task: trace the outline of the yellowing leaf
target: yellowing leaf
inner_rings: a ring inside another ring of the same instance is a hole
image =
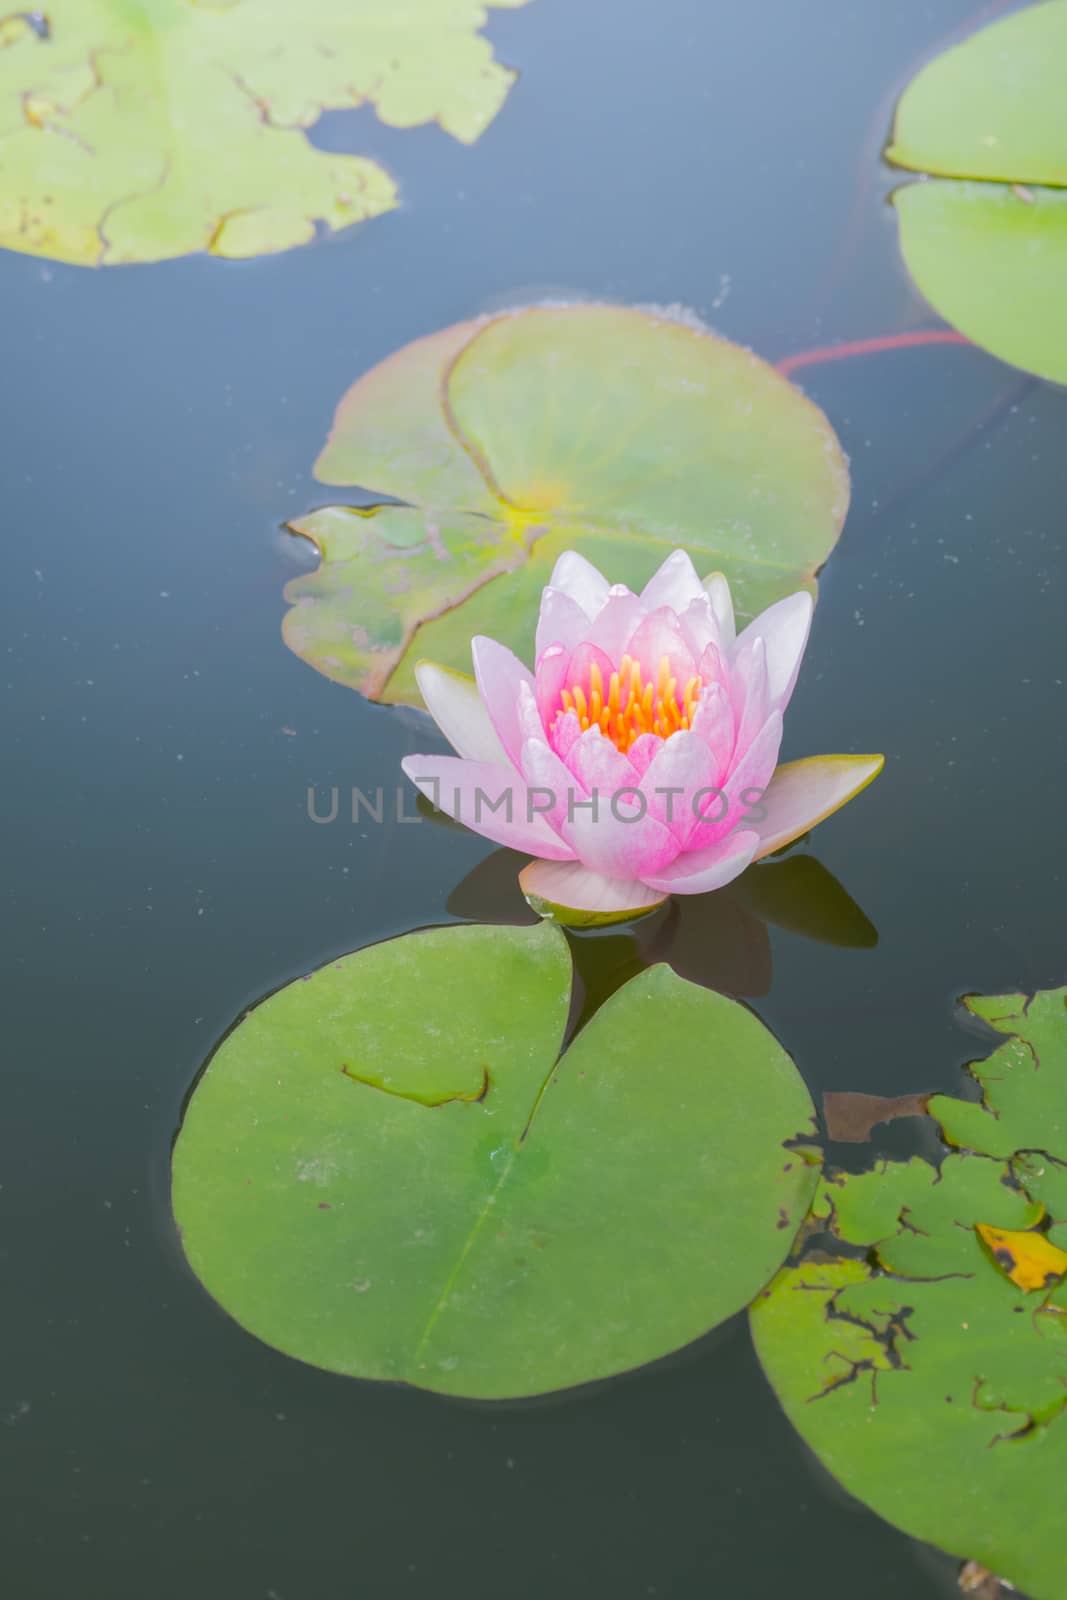
[[[394,181],[375,161],[316,149],[304,134],[324,110],[373,105],[383,123],[402,128],[435,121],[464,144],[476,140],[500,108],[515,75],[498,64],[479,29],[487,14],[479,0],[221,0],[52,0],[37,27],[19,15],[0,22],[0,247],[84,265],[163,260],[200,250],[234,258],[284,250],[312,239],[318,225],[334,230],[387,210],[397,203]],[[496,5],[522,5],[526,0],[489,0]]]
[[[1031,1291],[1048,1287],[1067,1274],[1067,1252],[1057,1247],[1042,1233],[1034,1231],[1015,1231],[998,1229],[984,1224],[976,1224],[976,1232],[989,1250],[995,1262],[1020,1289]]]

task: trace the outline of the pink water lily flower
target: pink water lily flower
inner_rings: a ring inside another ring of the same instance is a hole
[[[673,893],[700,893],[722,887],[758,859],[796,839],[855,795],[876,776],[884,761],[877,755],[829,755],[778,765],[784,716],[806,646],[812,613],[811,595],[801,591],[773,604],[736,636],[729,585],[720,573],[702,583],[688,555],[679,549],[669,556],[639,595],[609,581],[583,557],[570,551],[559,558],[542,598],[532,673],[509,649],[484,636],[472,640],[474,680],[424,661],[417,667],[417,681],[428,709],[458,756],[411,756],[402,763],[408,776],[439,808],[487,838],[537,857],[519,877],[528,899],[585,914],[609,916],[641,912]]]

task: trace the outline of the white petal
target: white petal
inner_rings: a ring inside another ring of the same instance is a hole
[[[427,661],[420,661],[415,668],[416,679],[427,709],[441,731],[460,756],[473,760],[507,765],[507,758],[473,678]]]
[[[739,640],[731,672],[731,697],[736,725],[735,749],[739,754],[748,749],[766,722],[768,715],[779,707],[770,692],[766,644],[761,636],[749,639]]]
[[[646,610],[641,600],[623,585],[614,586],[592,623],[587,626],[583,641],[603,651],[615,668],[619,665],[632,637],[646,615]]]
[[[803,759],[778,766],[761,801],[767,817],[755,823],[761,836],[757,859],[784,847],[848,802],[875,778],[885,764],[883,755],[828,755]]]
[[[535,636],[535,660],[540,661],[546,651],[554,645],[563,646],[568,655],[585,635],[590,620],[583,608],[569,595],[549,585],[543,590]]]
[[[737,640],[738,651],[756,637],[763,637],[767,655],[768,693],[770,706],[784,710],[793,691],[809,635],[813,609],[812,596],[805,591],[799,591],[770,606],[747,626]]]
[[[561,591],[577,603],[591,620],[603,605],[609,593],[609,582],[587,559],[573,551],[566,551],[558,559],[549,580],[550,587]]]
[[[704,589],[690,558],[684,550],[678,549],[668,556],[641,592],[641,600],[649,611],[665,605],[679,613],[686,609],[691,602],[704,597]]]
[[[493,726],[510,761],[518,769],[522,742],[518,703],[520,686],[524,683],[535,689],[534,677],[520,660],[508,649],[493,639],[476,635],[470,642],[477,686]]]
[[[562,922],[578,922],[586,925],[601,919],[605,921],[622,920],[642,913],[661,903],[666,896],[637,881],[605,877],[578,864],[534,861],[519,873],[519,884],[524,894],[539,912]]]
[[[722,573],[718,571],[705,580],[703,587],[712,605],[719,631],[719,645],[724,654],[728,655],[734,643],[736,631],[733,605],[728,581]]]
[[[542,740],[546,739],[546,732],[539,708],[535,691],[527,682],[520,682],[517,703],[519,727],[522,740],[535,739]]]
[[[678,614],[679,623],[695,658],[698,662],[709,644],[719,645],[719,625],[708,596],[702,591],[699,597],[688,604]]]

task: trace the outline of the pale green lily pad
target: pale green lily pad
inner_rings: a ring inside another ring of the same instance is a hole
[[[1067,1593],[1061,1511],[1054,1487],[1067,1469],[1067,1301],[1062,1280],[1051,1274],[1034,1289],[1021,1288],[979,1235],[979,1225],[1055,1243],[1067,1216],[1067,990],[970,1000],[967,1006],[1010,1038],[972,1070],[986,1092],[983,1106],[938,1095],[927,1103],[947,1134],[968,1151],[948,1154],[938,1170],[924,1160],[884,1163],[865,1174],[829,1173],[816,1196],[807,1254],[780,1274],[752,1307],[751,1323],[760,1359],[792,1422],[847,1490],[904,1530],[997,1573],[1036,1600],[1063,1600]],[[828,1228],[833,1254],[814,1227]]]
[[[848,474],[838,441],[821,410],[753,353],[660,312],[599,305],[536,307],[450,328],[409,345],[361,379],[343,399],[315,472],[322,481],[395,497],[404,507],[328,507],[290,524],[318,545],[321,568],[289,583],[285,639],[310,664],[372,698],[421,704],[412,669],[420,656],[469,672],[471,636],[489,634],[529,659],[541,591],[560,552],[578,548],[615,581],[640,588],[673,547],[686,547],[702,572],[726,571],[742,618],[800,587],[809,587],[837,539],[848,504]]]
[[[188,1260],[211,1294],[250,1332],[292,1356],[337,1372],[481,1398],[531,1395],[603,1378],[674,1351],[742,1308],[779,1267],[810,1201],[818,1171],[811,1153],[790,1146],[811,1133],[813,1105],[789,1057],[746,1008],[654,967],[607,1001],[557,1062],[570,1007],[571,967],[564,936],[548,925],[529,928],[457,927],[413,934],[343,958],[281,990],[252,1011],[220,1046],[191,1098],[174,1154],[174,1209]]]
[[[53,0],[39,17],[15,14],[0,22],[0,247],[81,265],[158,261],[198,251],[238,258],[286,249],[310,241],[319,225],[334,230],[390,209],[397,202],[394,180],[373,160],[317,150],[305,135],[323,111],[372,104],[383,122],[404,128],[435,121],[463,143],[475,141],[497,112],[516,74],[498,65],[479,30],[487,15],[479,0],[307,0],[140,0]],[[487,0],[487,4],[517,6],[526,0]]]
[[[908,185],[895,193],[902,252],[913,279],[937,311],[969,338],[1002,359],[1051,380],[1067,383],[1067,333],[1062,312],[1067,266],[1067,60],[1067,0],[1049,0],[1000,20],[930,62],[915,78],[899,102],[888,160],[938,177],[936,181]]]

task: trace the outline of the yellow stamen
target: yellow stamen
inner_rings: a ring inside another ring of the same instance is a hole
[[[575,683],[561,691],[558,715],[575,714],[583,731],[596,727],[624,753],[630,750],[637,739],[649,732],[665,740],[677,732],[689,729],[697,708],[702,688],[700,676],[690,676],[679,693],[679,682],[666,655],[660,658],[655,677],[645,680],[640,662],[624,654],[618,670],[612,670],[605,695],[604,674],[595,662],[589,665],[587,684]]]

